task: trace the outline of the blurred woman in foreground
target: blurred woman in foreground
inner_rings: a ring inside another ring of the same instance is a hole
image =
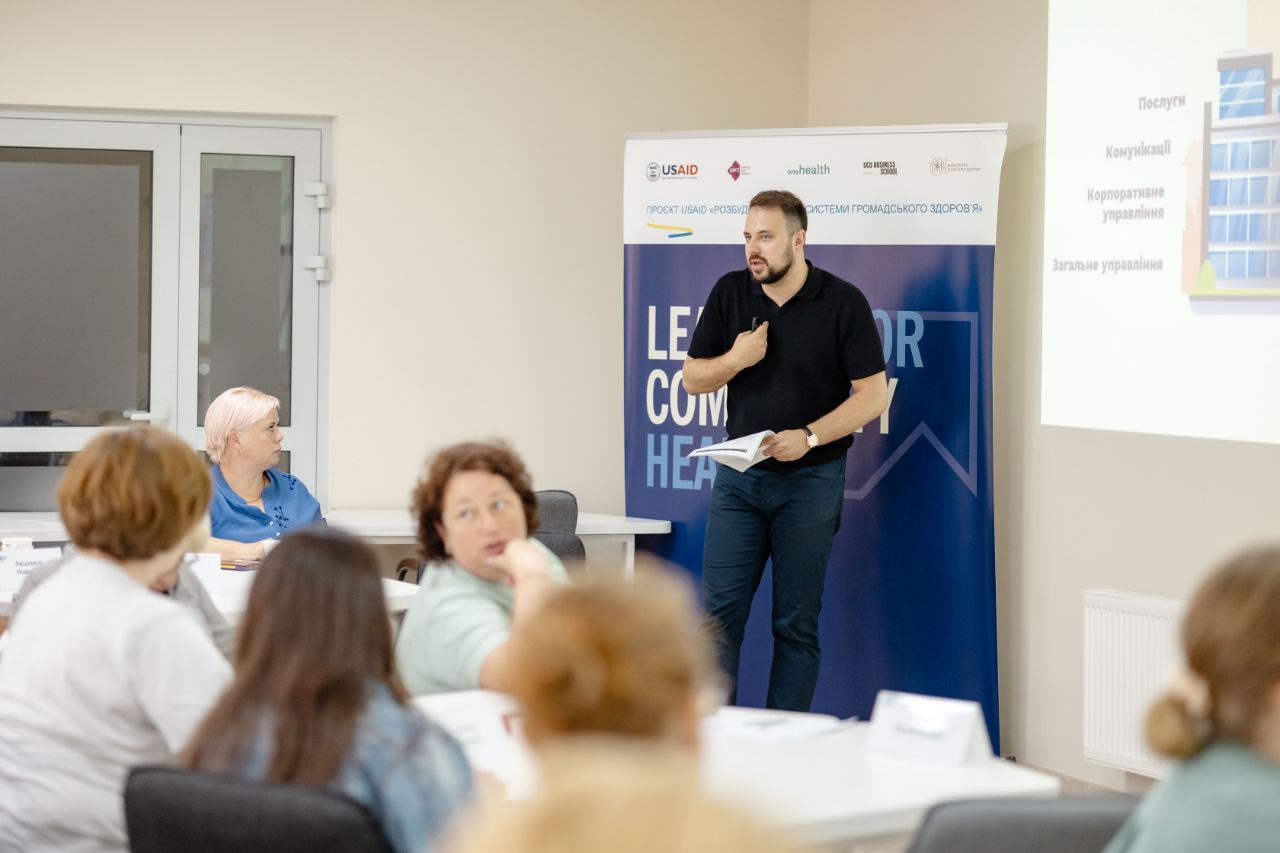
[[[237,648],[235,680],[201,726],[183,760],[188,766],[262,781],[325,786],[359,800],[377,816],[397,853],[429,851],[440,831],[472,796],[472,776],[458,742],[411,707],[394,668],[390,622],[375,553],[353,536],[319,529],[291,534],[263,562],[252,586]]]
[[[206,536],[211,483],[205,464],[179,437],[157,427],[140,427],[102,434],[77,453],[58,487],[59,514],[78,553],[30,594],[9,633],[8,646],[0,660],[0,850],[124,850],[127,846],[122,795],[126,773],[133,765],[171,762],[229,681],[231,669],[191,610],[155,591],[172,587],[183,553]]]
[[[539,786],[534,798],[504,814],[491,815],[456,842],[459,853],[585,853],[589,851],[695,853],[781,853],[791,846],[747,817],[711,800],[701,790],[697,764],[700,706],[705,706],[713,659],[688,587],[671,578],[645,573],[633,581],[591,579],[554,591],[516,632],[512,689],[521,709],[524,735],[540,760]]]
[[[1182,623],[1182,642],[1189,671],[1180,684],[1154,703],[1146,723],[1147,739],[1158,753],[1183,762],[1169,779],[1153,789],[1109,846],[1106,853],[1188,853],[1215,850],[1245,853],[1280,850],[1280,548],[1250,551],[1227,563],[1205,581],[1190,604]]]

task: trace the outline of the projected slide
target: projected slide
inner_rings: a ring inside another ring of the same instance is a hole
[[[1204,0],[1188,2],[1137,0],[1050,0],[1041,419],[1045,424],[1258,442],[1280,442],[1280,81],[1276,78],[1280,47],[1280,0]]]

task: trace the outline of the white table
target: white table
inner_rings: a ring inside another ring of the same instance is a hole
[[[57,512],[2,512],[0,516],[0,538],[12,536],[29,538],[36,542],[47,542],[62,543],[68,541],[68,537]]]
[[[330,526],[340,527],[374,544],[412,544],[416,542],[417,528],[416,520],[408,509],[334,509],[325,514]],[[600,541],[620,543],[624,549],[626,573],[630,575],[634,567],[635,535],[664,534],[671,532],[671,521],[595,513],[581,512],[578,517],[577,535]],[[68,538],[57,512],[0,512],[0,537],[11,536],[27,537],[37,542],[65,542]]]
[[[708,793],[790,833],[803,844],[835,845],[915,830],[926,809],[940,802],[975,797],[1024,796],[1055,796],[1060,788],[1057,778],[994,757],[976,764],[947,766],[868,755],[869,723],[846,723],[820,715],[727,707],[703,722],[703,777]],[[474,766],[494,774],[519,796],[533,784],[534,762],[522,740],[509,734],[507,722],[516,709],[511,698],[484,690],[418,697],[414,703],[459,738]]]
[[[220,569],[216,561],[198,562],[192,567],[208,592],[215,606],[232,624],[239,623],[246,608],[249,592],[256,571],[233,571]],[[417,597],[420,589],[417,585],[383,578],[383,587],[388,611],[393,617],[406,611]],[[12,599],[17,590],[0,590],[0,617],[9,617],[12,606]]]
[[[411,544],[417,541],[417,520],[409,509],[335,509],[325,514],[329,525],[343,528],[374,544]],[[630,575],[634,569],[635,535],[671,533],[671,521],[585,512],[579,512],[576,532],[579,537],[589,537],[596,541],[617,541],[624,547],[626,573]]]
[[[221,569],[216,562],[216,554],[214,561],[198,560],[192,568],[208,592],[215,606],[233,624],[239,622],[245,611],[250,590],[256,571],[237,571]],[[417,585],[384,578],[382,582],[388,610],[393,616],[407,610],[417,596],[420,589]]]

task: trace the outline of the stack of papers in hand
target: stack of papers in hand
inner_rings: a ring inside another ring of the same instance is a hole
[[[720,443],[699,448],[690,452],[689,457],[707,456],[740,472],[744,471],[766,458],[760,448],[764,440],[776,434],[769,429],[761,432]]]

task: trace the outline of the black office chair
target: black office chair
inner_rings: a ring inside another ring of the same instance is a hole
[[[543,490],[534,493],[537,502],[540,525],[533,537],[541,542],[569,568],[585,564],[585,548],[581,540],[576,534],[578,511],[576,497],[570,492],[562,490]],[[420,558],[404,558],[397,564],[396,573],[399,580],[418,583],[424,566]]]
[[[139,767],[130,772],[123,797],[131,853],[272,853],[308,853],[331,850],[347,853],[391,853],[391,848],[376,818],[363,805],[339,793],[313,787],[248,782],[230,777],[169,767]]]
[[[577,498],[570,492],[562,490],[545,490],[535,492],[540,520],[539,528],[533,535],[567,565],[572,563],[581,564],[585,562],[585,548],[581,540],[576,534],[578,515]]]
[[[957,801],[938,804],[929,809],[906,853],[987,853],[994,850],[1003,853],[1101,853],[1139,803],[1138,798],[1125,795],[1109,796],[1068,796],[1053,798],[997,798]]]

